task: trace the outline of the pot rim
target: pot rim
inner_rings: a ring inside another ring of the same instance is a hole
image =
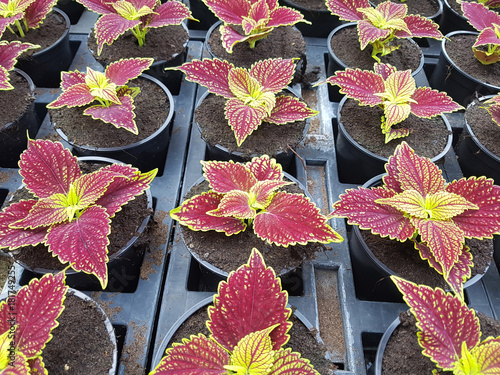
[[[382,366],[383,356],[388,342],[392,334],[399,325],[400,323],[399,315],[389,326],[384,333],[381,339],[377,348],[376,356],[374,366],[375,364],[375,375],[382,375]]]
[[[282,0],[284,4],[288,5],[293,5],[293,8],[298,10],[303,14],[304,10],[305,11],[313,13],[318,13],[322,14],[331,15],[330,11],[327,9],[313,9],[305,7],[296,3],[292,0]]]
[[[3,131],[18,123],[22,118],[24,116],[26,116],[27,112],[34,109],[34,103],[36,99],[33,99],[33,102],[29,105],[26,108],[15,120],[5,123],[7,124],[0,125],[1,126],[0,131]],[[18,74],[26,80],[28,84],[30,90],[33,97],[36,97],[35,86],[31,78],[27,73],[17,68],[13,68],[13,70],[12,71]]]
[[[34,53],[33,52],[32,58],[35,59],[41,55],[57,47],[69,33],[71,24],[69,18],[66,14],[65,12],[58,8],[54,7],[53,6],[52,11],[52,12],[57,13],[57,15],[63,18],[66,24],[66,28],[62,35],[51,45],[41,50]]]

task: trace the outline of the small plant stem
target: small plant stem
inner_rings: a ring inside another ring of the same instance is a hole
[[[145,33],[140,30],[139,25],[137,25],[131,30],[133,34],[136,38],[137,38],[139,46],[139,47],[143,46],[145,39]]]
[[[23,37],[25,36],[24,31],[23,31],[21,23],[20,23],[18,19],[17,21],[16,19],[15,24],[18,30],[20,36]]]

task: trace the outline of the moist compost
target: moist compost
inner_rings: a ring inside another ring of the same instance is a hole
[[[329,12],[327,7],[325,1],[321,0],[289,0],[287,1],[283,1],[283,5],[284,5],[288,6],[289,4],[294,5],[310,10],[315,10],[324,11],[322,10]]]
[[[0,90],[0,108],[2,109],[0,113],[1,117],[0,124],[0,131],[4,131],[3,127],[7,124],[14,121],[20,117],[33,102],[35,100],[35,96],[31,91],[28,83],[25,78],[12,70],[9,75],[10,83],[15,88],[12,90]]]
[[[490,115],[484,107],[482,103],[475,99],[474,104],[466,109],[465,116],[466,120],[477,139],[481,144],[494,154],[500,157],[500,126],[493,121]]]

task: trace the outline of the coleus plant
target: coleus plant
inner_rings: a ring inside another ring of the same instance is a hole
[[[461,5],[464,16],[466,17],[470,25],[480,32],[472,48],[475,56],[482,64],[487,65],[500,61],[500,15],[494,11],[479,3],[463,1]]]
[[[429,261],[429,265],[441,274],[455,292],[462,296],[462,283],[469,277],[472,264],[472,255],[464,242],[466,238],[492,238],[493,234],[500,233],[500,186],[494,185],[492,179],[470,177],[446,183],[439,168],[427,158],[416,155],[406,142],[401,142],[385,166],[387,173],[383,178],[383,185],[369,188],[348,189],[335,204],[331,216],[348,218],[348,223],[357,225],[362,229],[370,229],[372,233],[400,241],[412,240],[422,259]]]
[[[320,214],[319,208],[304,195],[276,190],[293,182],[285,182],[281,166],[267,156],[254,157],[251,162],[242,163],[211,161],[202,161],[204,176],[208,180],[211,190],[184,201],[182,205],[170,211],[171,217],[193,230],[200,231],[216,230],[229,236],[242,232],[252,223],[256,236],[269,243],[284,246],[314,242],[328,243],[342,241],[342,237],[327,224],[327,218]]]
[[[9,42],[5,41],[0,41],[0,90],[10,90],[15,88],[9,83],[9,73],[14,67],[20,54],[28,49],[39,48],[39,46],[28,43],[22,43],[18,41]]]
[[[220,26],[222,44],[228,53],[232,53],[234,45],[241,42],[248,42],[250,48],[254,48],[257,41],[267,37],[276,27],[283,26],[292,26],[299,22],[311,23],[303,18],[303,16],[300,12],[288,7],[279,6],[278,0],[202,0],[207,6],[224,24]]]
[[[332,14],[338,16],[341,20],[353,22],[357,22],[357,28],[361,50],[364,50],[369,43],[372,47],[372,57],[380,63],[379,53],[382,56],[386,55],[399,48],[397,45],[389,45],[395,39],[422,37],[437,39],[442,39],[443,35],[438,29],[439,26],[431,20],[419,15],[407,15],[407,5],[395,3],[388,1],[381,3],[375,8],[370,7],[369,0],[326,0],[326,5]]]
[[[209,92],[223,97],[227,99],[225,106],[225,115],[231,128],[235,135],[238,147],[263,121],[279,125],[302,120],[316,115],[318,112],[311,109],[297,98],[286,95],[278,95],[292,80],[295,70],[295,64],[293,59],[274,58],[256,62],[249,70],[242,68],[237,68],[232,64],[224,60],[214,59],[193,60],[179,67],[169,68],[183,71],[186,75],[186,79],[208,88]]]
[[[61,85],[62,93],[57,99],[47,105],[47,108],[53,108],[85,106],[95,101],[99,103],[86,108],[82,114],[91,116],[95,119],[110,123],[117,128],[123,128],[137,135],[138,129],[134,119],[135,117],[133,100],[140,92],[140,88],[126,86],[129,81],[136,78],[155,61],[151,58],[131,58],[117,61],[108,65],[103,73],[87,67],[87,73],[77,71],[61,73]]]
[[[410,114],[420,117],[429,118],[445,113],[452,112],[463,108],[452,100],[445,92],[440,92],[427,87],[416,87],[415,79],[411,75],[411,70],[400,71],[388,64],[375,63],[373,71],[354,69],[347,69],[343,71],[337,71],[335,75],[328,78],[326,82],[340,87],[340,92],[352,99],[358,100],[360,105],[377,106],[383,108],[384,112],[381,122],[382,132],[385,136],[386,144],[392,139],[409,136],[409,130],[405,128],[392,128],[393,126],[407,119]]]
[[[28,147],[21,155],[19,172],[27,189],[34,195],[36,199],[22,200],[7,207],[0,214],[0,248],[16,249],[29,245],[34,246],[42,243],[63,263],[69,262],[73,269],[96,275],[104,290],[108,280],[107,264],[108,260],[107,247],[109,243],[110,223],[116,212],[120,211],[122,206],[146,190],[157,173],[157,169],[144,173],[128,165],[113,164],[103,167],[93,173],[82,174],[76,158],[58,142],[53,142],[46,140],[29,140]]]
[[[498,94],[485,102],[486,108],[492,119],[496,124],[500,126],[500,94]]]
[[[0,38],[6,29],[7,29],[14,34],[24,38],[26,32],[32,29],[38,28],[46,17],[58,0],[0,0]],[[11,25],[15,25],[18,34],[17,35]]]
[[[51,331],[58,326],[57,319],[64,309],[63,303],[68,288],[65,284],[65,275],[63,271],[56,275],[46,274],[40,280],[36,279],[31,280],[29,284],[23,287],[16,293],[10,293],[6,300],[0,301],[0,374],[11,375],[47,374],[42,356],[42,351],[47,343],[52,339]]]
[[[77,0],[89,10],[101,15],[95,25],[95,35],[98,47],[98,55],[100,55],[104,44],[110,45],[117,39],[126,32],[130,30],[137,40],[139,46],[144,46],[146,35],[150,29],[182,24],[183,19],[193,19],[190,11],[188,7],[179,1],[171,0],[166,1],[162,4],[159,0],[88,0]]]
[[[496,8],[500,7],[500,0],[479,0],[478,3],[482,4],[490,9],[495,8]]]
[[[423,348],[422,353],[436,363],[437,367],[443,370],[452,371],[454,375],[493,374],[500,374],[500,337],[489,337],[481,341],[481,330],[479,321],[473,309],[468,308],[464,301],[450,293],[446,293],[440,288],[433,289],[425,285],[418,285],[406,280],[392,276],[391,278],[403,295],[404,299],[417,321],[416,325],[419,330],[417,333],[419,345]]]
[[[286,307],[288,298],[287,292],[282,290],[280,279],[276,277],[273,269],[266,266],[259,251],[254,248],[247,263],[229,274],[227,281],[221,281],[213,305],[208,308],[209,320],[206,325],[212,334],[207,338],[204,334],[193,335],[188,339],[183,339],[182,343],[176,343],[169,348],[159,364],[149,375],[185,374],[226,374],[319,375],[307,359],[301,358],[300,354],[282,347],[289,339],[288,332],[292,325],[288,320],[292,310]]]

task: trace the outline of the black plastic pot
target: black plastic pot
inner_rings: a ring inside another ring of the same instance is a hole
[[[342,71],[350,67],[336,56],[331,47],[331,41],[334,35],[342,29],[356,27],[357,23],[355,22],[342,24],[334,29],[328,36],[326,43],[328,51],[327,77],[334,75],[338,70]],[[424,65],[424,55],[422,52],[420,62],[418,68],[414,71],[411,74],[416,81],[417,86],[424,86],[427,82],[427,78],[423,69]],[[343,98],[343,94],[340,94],[338,86],[329,85],[329,92],[330,100],[338,102]],[[408,39],[412,43],[417,44],[414,40]],[[353,46],[353,48],[359,48],[359,46]],[[373,60],[374,64],[377,61]]]
[[[466,176],[485,176],[494,179],[496,184],[500,184],[500,156],[494,154],[489,150],[478,140],[466,119],[463,131],[456,146],[456,151],[459,163],[463,173]],[[487,96],[479,99],[481,102],[489,99],[494,96]],[[496,130],[497,125],[491,120],[492,131]],[[469,104],[469,107],[477,104],[473,102]]]
[[[382,375],[382,363],[385,350],[388,342],[391,336],[400,323],[399,317],[397,317],[390,325],[384,333],[379,343],[377,350],[374,367],[374,375]]]
[[[40,123],[35,113],[35,105],[34,101],[29,105],[21,116],[15,120],[1,126],[0,129],[0,167],[5,168],[17,168],[20,155],[27,147],[28,143],[28,133],[30,138],[34,138],[38,130]],[[30,77],[25,72],[16,69],[10,74],[19,74],[28,82],[33,96],[35,95],[35,87]]]
[[[159,85],[163,90],[168,98],[170,105],[169,112],[166,119],[163,124],[157,131],[146,138],[131,144],[121,147],[100,148],[83,145],[76,145],[65,135],[61,129],[55,129],[62,139],[73,147],[73,153],[78,156],[100,156],[118,160],[127,164],[131,164],[143,172],[158,168],[162,170],[168,147],[170,136],[170,129],[174,112],[174,101],[172,95],[165,85],[155,78],[144,74],[139,77],[147,79]],[[113,126],[108,124],[103,124],[103,126]]]
[[[184,3],[187,3],[192,13],[193,17],[199,21],[199,22],[188,20],[188,28],[195,30],[208,30],[213,24],[219,20],[214,14],[201,0],[185,0]]]
[[[30,58],[20,58],[15,66],[24,71],[30,76],[37,87],[59,88],[61,80],[61,71],[67,70],[70,66],[73,58],[70,47],[69,38],[70,21],[67,15],[59,9],[53,7],[53,13],[65,20],[66,24],[66,29],[62,36],[52,45],[40,51],[35,53]]]
[[[466,31],[476,31],[468,22],[466,18],[461,14],[457,13],[450,5],[448,0],[443,0],[444,4],[443,7],[443,11],[439,21],[440,27],[440,31],[445,35],[453,31],[463,30]]]
[[[337,111],[338,134],[336,140],[336,151],[339,174],[341,180],[352,183],[362,183],[377,175],[385,172],[385,166],[389,159],[376,154],[363,147],[348,134],[341,120],[341,111],[344,104],[348,98],[344,97],[340,102]],[[445,115],[440,115],[444,122],[449,133],[445,148],[436,156],[430,159],[435,163],[439,162],[452,147],[453,136],[451,127]]]
[[[114,285],[113,278],[119,278],[125,275],[139,274],[144,252],[135,248],[134,245],[145,230],[151,217],[147,216],[138,227],[136,234],[127,243],[127,244],[115,253],[109,256],[109,260],[107,264],[109,281],[106,290],[108,291],[122,291],[122,285],[116,290]],[[71,287],[81,290],[90,290],[101,291],[102,289],[99,281],[95,276],[69,268],[66,272],[66,284]],[[47,273],[57,273],[61,270],[51,270],[43,268],[32,267],[20,261],[15,261],[25,269],[21,283],[35,277],[39,277]],[[119,161],[101,157],[80,157],[78,161],[91,162],[96,162],[105,164],[122,163]],[[147,205],[148,209],[153,209],[153,199],[149,189],[145,191],[147,198]]]
[[[455,31],[446,35],[446,38],[441,41],[441,53],[437,64],[429,81],[431,86],[440,91],[444,91],[458,103],[463,106],[467,106],[476,95],[482,96],[495,94],[500,91],[500,87],[483,82],[473,77],[462,70],[451,60],[446,50],[446,40],[451,37],[459,34],[478,35],[478,32],[466,31]]]
[[[56,6],[58,8],[64,12],[68,17],[72,25],[76,24],[79,20],[82,14],[85,10],[85,7],[80,3],[75,0],[58,0]]]
[[[293,2],[293,0],[281,0],[282,5],[292,8],[298,11],[303,15],[305,20],[309,21],[313,24],[309,24],[302,22],[298,22],[295,26],[302,32],[303,36],[309,37],[326,38],[331,30],[342,23],[338,16],[332,15],[330,11],[326,9],[324,10],[316,10],[304,7]]]

